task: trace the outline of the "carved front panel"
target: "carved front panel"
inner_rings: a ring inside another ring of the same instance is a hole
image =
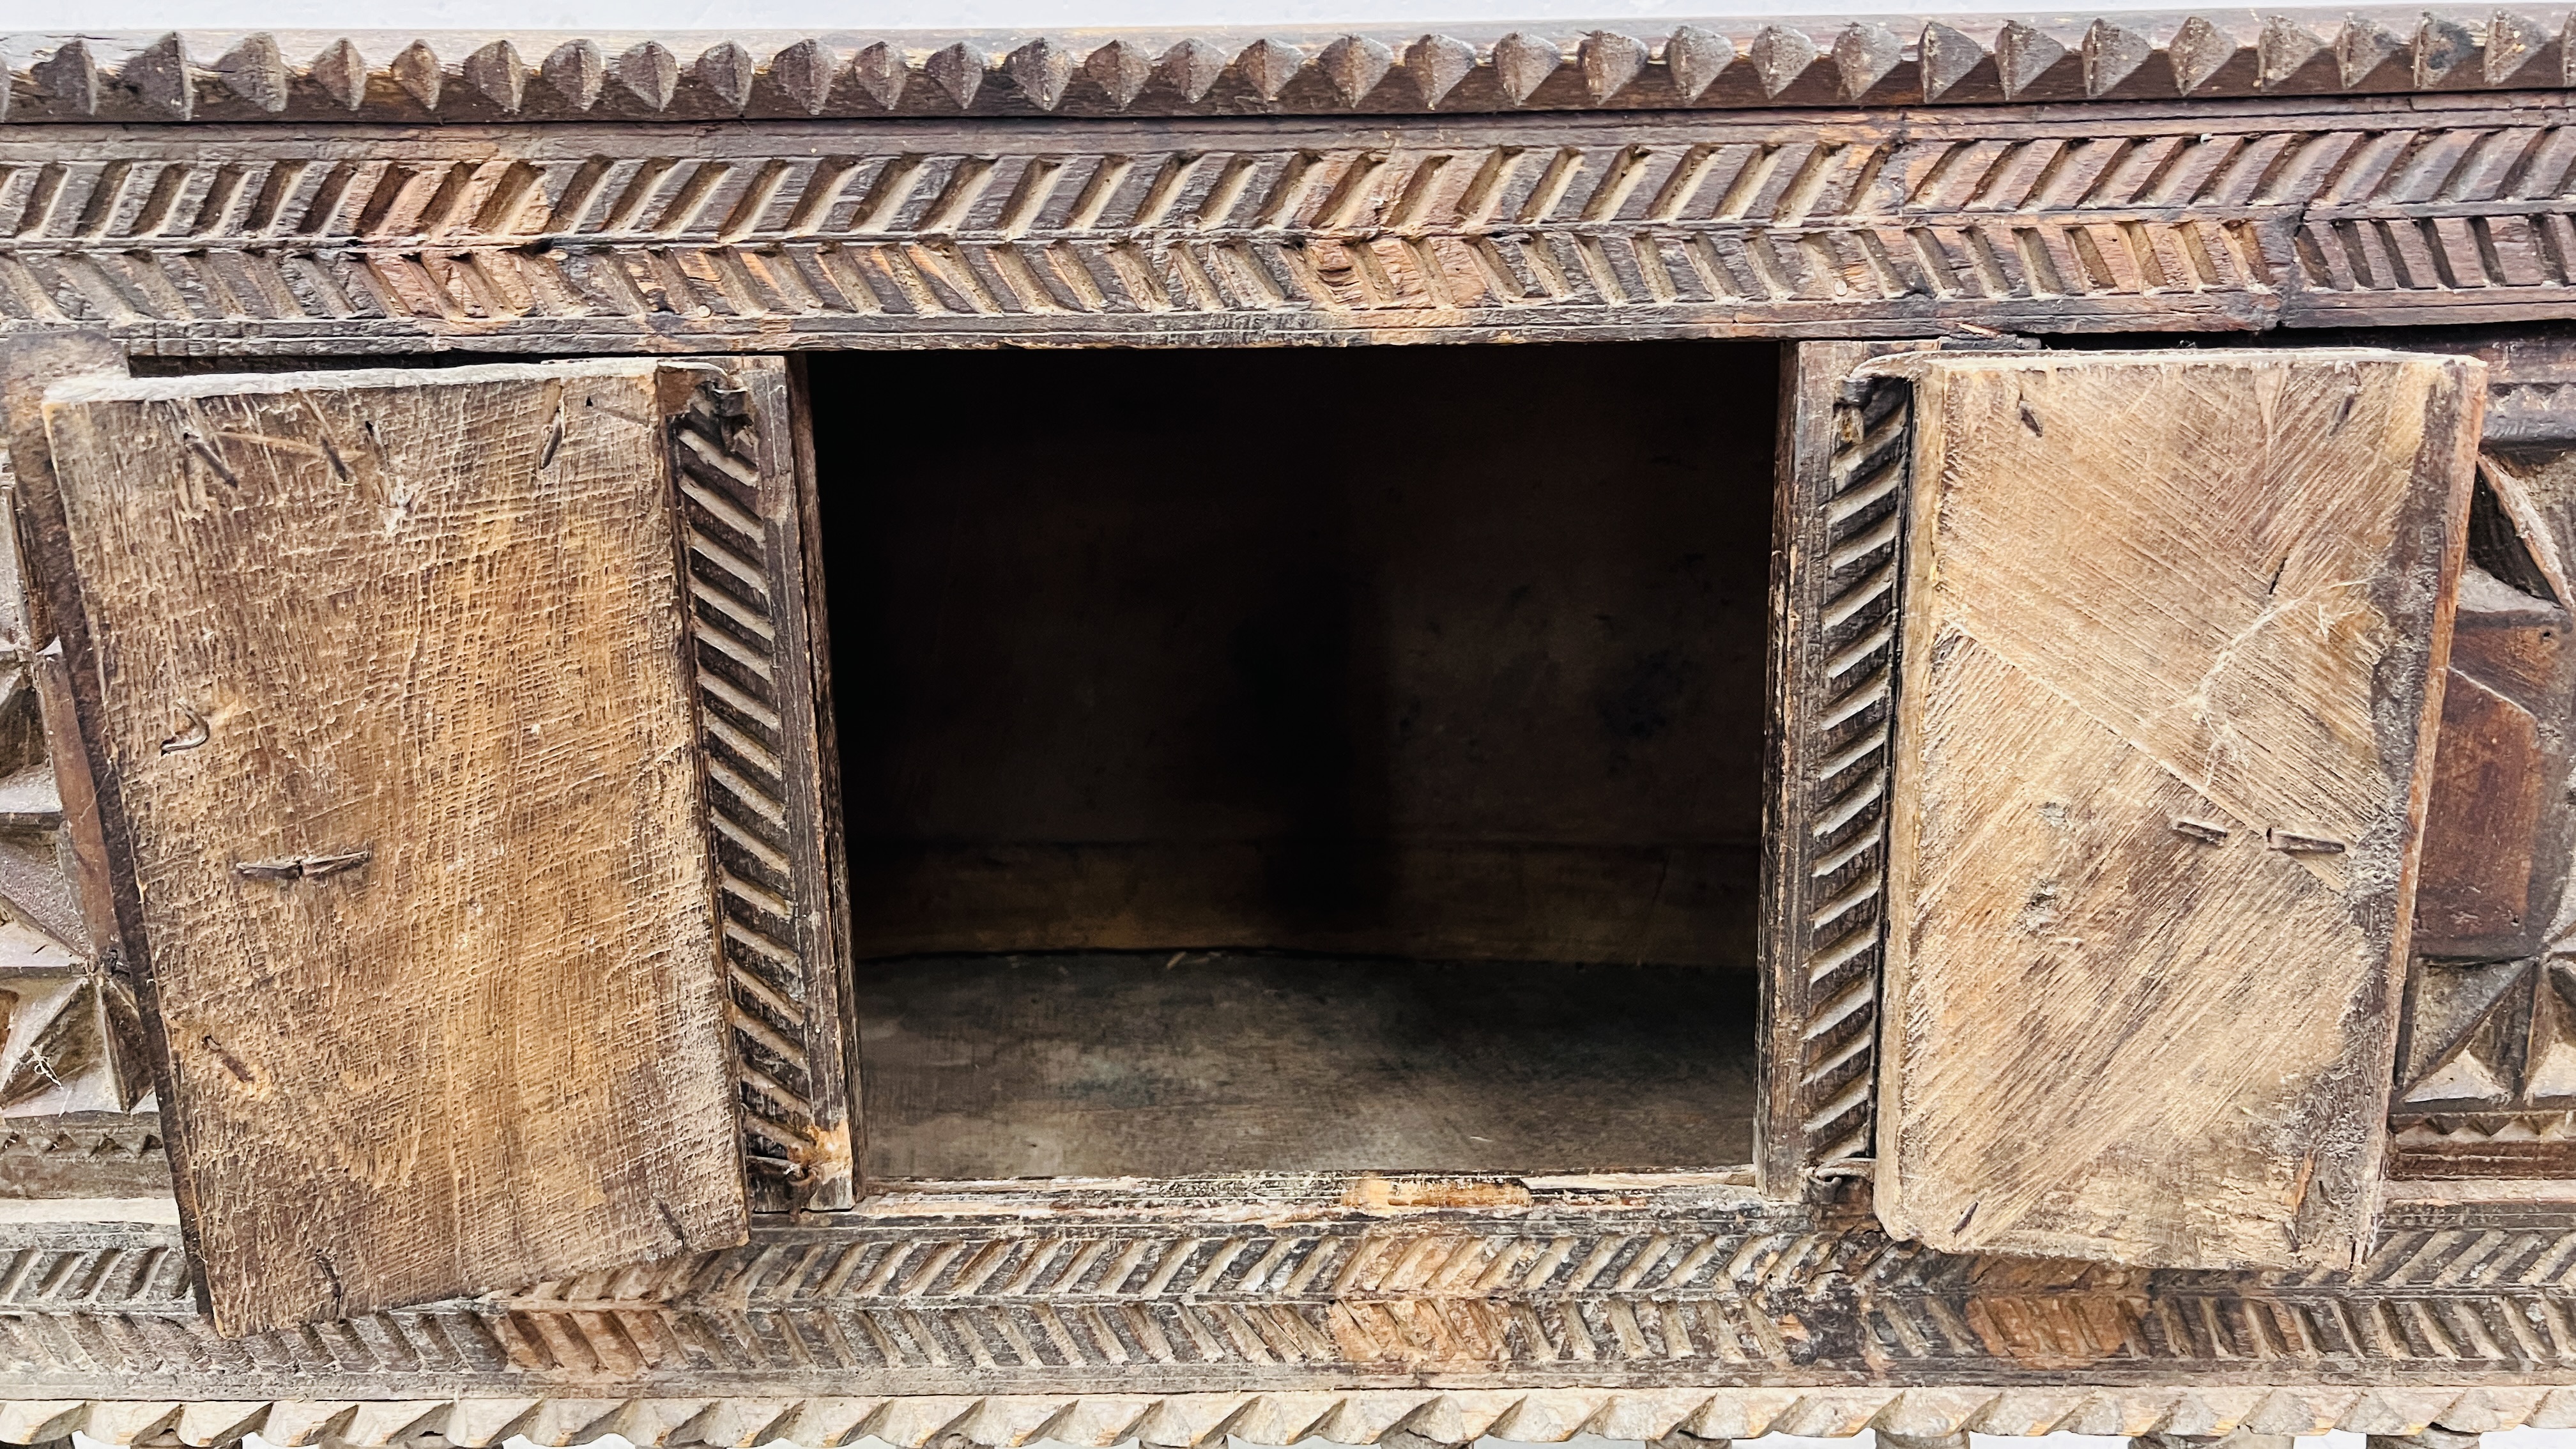
[[[32,127],[0,136],[0,317],[18,325],[104,324],[141,352],[386,351],[444,338],[510,351],[750,349],[1016,337],[1187,345],[1261,337],[1349,341],[1782,332],[1846,336],[1937,330],[1958,321],[2027,330],[2220,329],[2548,316],[2576,297],[2568,198],[2576,135],[2557,101],[2527,97],[2406,106],[2356,99],[2327,114],[2267,101],[2029,117],[1984,113],[1394,120],[1358,142],[1339,124],[1161,121],[1100,132],[963,122],[897,133],[856,121],[687,131],[577,127],[279,130],[203,126],[163,133]]]

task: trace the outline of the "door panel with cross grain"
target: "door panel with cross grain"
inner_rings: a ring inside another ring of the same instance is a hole
[[[1892,813],[1877,1205],[1892,1230],[1939,1247],[2190,1267],[2350,1264],[2368,1241],[2375,1213],[2397,999],[2483,387],[2476,362],[2356,351],[1958,356],[1880,363],[1915,386],[1911,501]]]

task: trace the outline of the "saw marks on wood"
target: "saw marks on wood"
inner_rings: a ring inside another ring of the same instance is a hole
[[[741,1241],[746,1228],[719,989],[662,402],[654,363],[613,363],[64,384],[45,407],[105,702],[94,732],[121,807],[127,879],[158,1000],[174,1168],[218,1326],[255,1331]]]
[[[2398,972],[2484,379],[2476,362],[2347,351],[1947,357],[1877,364],[1915,379],[1914,497],[1899,709],[1878,1205],[1891,1230],[1938,1247],[2176,1266],[2346,1265],[2365,1247],[2373,1221]]]

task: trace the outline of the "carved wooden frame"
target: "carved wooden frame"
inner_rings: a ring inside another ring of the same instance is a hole
[[[1396,1193],[1341,1177],[1148,1184],[904,1185],[850,1212],[766,1218],[747,1249],[255,1340],[216,1340],[186,1300],[175,1230],[128,1202],[87,1223],[0,1222],[0,1439],[176,1440],[574,1442],[613,1429],[639,1442],[973,1442],[1429,1437],[1890,1432],[2406,1432],[2575,1422],[2576,1320],[2576,1201],[2470,1188],[2393,1208],[2379,1254],[2355,1275],[2187,1275],[1950,1258],[1887,1242],[1865,1213],[1875,919],[1870,744],[1887,695],[1881,556],[1893,390],[1841,394],[1837,379],[1880,344],[1819,342],[1794,354],[1783,421],[1777,781],[1765,1041],[1773,1059],[1759,1187],[1728,1177],[1450,1182]],[[363,79],[358,123],[289,130],[211,104],[187,127],[111,130],[88,123],[151,101],[139,48],[97,109],[0,130],[0,329],[105,328],[138,356],[234,357],[1091,344],[1442,342],[1628,337],[1900,338],[2526,321],[2576,317],[2576,108],[2557,90],[2338,99],[2132,100],[1932,110],[1406,115],[1371,123],[1221,116],[1072,123],[775,119],[735,126],[501,124],[468,97],[419,126],[420,67]],[[839,1007],[788,992],[772,948],[831,949],[836,861],[736,840],[739,999],[758,1149],[827,1182],[848,1089],[774,1067]],[[708,579],[760,574],[768,602],[817,588],[779,523],[806,506],[785,366],[749,365],[683,429],[764,480],[751,492],[720,461],[692,474]],[[731,653],[758,631],[731,590],[699,600],[712,756],[827,779],[827,743],[762,733]],[[0,1151],[122,1164],[104,1192],[136,1191],[134,1128],[69,1122],[18,1131]],[[2497,426],[2543,427],[2576,369],[2500,371]],[[1614,47],[1601,40],[1523,98],[1596,85]],[[2039,51],[2000,39],[1968,62],[2001,81]],[[781,803],[747,775],[736,830]],[[1498,41],[1472,58],[1502,85],[1520,53]],[[1798,74],[1845,75],[1843,53],[1818,51]],[[2048,66],[2091,78],[2090,52],[2062,51]],[[196,75],[194,96],[258,70]],[[1335,84],[1322,57],[1293,83]]]

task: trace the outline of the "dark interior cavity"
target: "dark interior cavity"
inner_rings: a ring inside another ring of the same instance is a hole
[[[1749,1151],[1754,938],[1761,832],[1765,646],[1777,349],[1765,343],[1672,342],[1504,347],[818,354],[809,361],[873,1171],[936,1177],[1348,1168],[1529,1171],[1735,1163]]]

